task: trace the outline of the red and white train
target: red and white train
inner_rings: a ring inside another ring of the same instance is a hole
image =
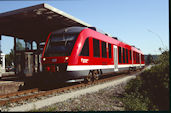
[[[93,28],[81,27],[70,27],[63,29],[52,32],[49,34],[43,50],[42,59],[43,71],[50,72],[55,72],[56,76],[57,76],[62,79],[64,79],[71,82],[75,82],[83,79],[88,81],[92,80],[97,79],[102,75],[106,73],[115,72],[117,72],[123,70],[133,70],[139,68],[143,68],[145,65],[144,58],[144,54],[138,49],[133,46],[131,46],[120,41],[113,37],[110,37],[106,35],[96,31],[96,29],[92,27]]]

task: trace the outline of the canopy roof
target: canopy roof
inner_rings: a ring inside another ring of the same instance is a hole
[[[15,37],[29,41],[37,40],[38,41],[45,41],[48,34],[50,32],[54,30],[56,30],[67,27],[74,26],[90,27],[90,25],[68,14],[47,4],[41,4],[37,5],[20,9],[8,12],[2,13],[0,13],[0,34],[3,35],[11,36]]]

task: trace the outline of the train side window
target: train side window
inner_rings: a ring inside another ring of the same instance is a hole
[[[125,48],[123,48],[123,63],[125,63]]]
[[[142,60],[144,63],[144,55],[142,55]]]
[[[99,40],[93,39],[93,53],[94,57],[100,57],[100,51],[99,44]]]
[[[137,54],[138,58],[138,63],[140,63],[139,54],[140,53],[137,53],[138,55]]]
[[[137,54],[137,64],[138,62],[138,52]]]
[[[135,51],[135,58],[137,64],[137,53]]]
[[[106,46],[106,42],[103,42],[102,40],[102,56],[103,58],[107,58],[107,53]]]
[[[119,54],[119,63],[122,63],[121,58],[121,47],[117,48],[119,49],[118,53],[119,52],[118,56]]]
[[[139,53],[137,53],[137,54],[138,64],[139,62]]]
[[[128,63],[128,50],[126,48],[126,63]]]
[[[138,61],[137,62],[139,63],[139,53],[137,53],[137,59]]]
[[[132,58],[131,50],[129,51],[130,53],[130,61]]]
[[[138,62],[138,53],[136,53],[137,57],[136,60],[137,58],[137,64]]]
[[[112,58],[111,51],[111,44],[108,44],[109,52],[109,58]]]
[[[82,49],[80,56],[89,56],[89,42],[88,38],[87,38]]]

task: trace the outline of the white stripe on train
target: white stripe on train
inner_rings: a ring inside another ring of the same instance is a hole
[[[113,68],[114,70],[114,65],[77,65],[73,66],[67,66],[67,71],[75,71],[86,70],[101,69],[112,69]],[[131,67],[140,66],[140,64],[132,64],[134,65],[130,64],[126,64],[122,65],[118,65],[118,69],[119,68]],[[141,66],[144,66],[146,64],[141,64]]]

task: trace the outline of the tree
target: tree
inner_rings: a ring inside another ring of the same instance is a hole
[[[6,66],[11,66],[14,61],[14,50],[12,48],[11,51],[8,55],[7,53],[5,57],[5,62]]]
[[[147,57],[146,64],[151,64],[153,62],[153,58],[151,54],[148,54]]]
[[[19,50],[24,50],[25,48],[26,47],[22,45],[22,42],[18,41],[16,43],[16,49]],[[24,43],[25,45],[25,42]]]

